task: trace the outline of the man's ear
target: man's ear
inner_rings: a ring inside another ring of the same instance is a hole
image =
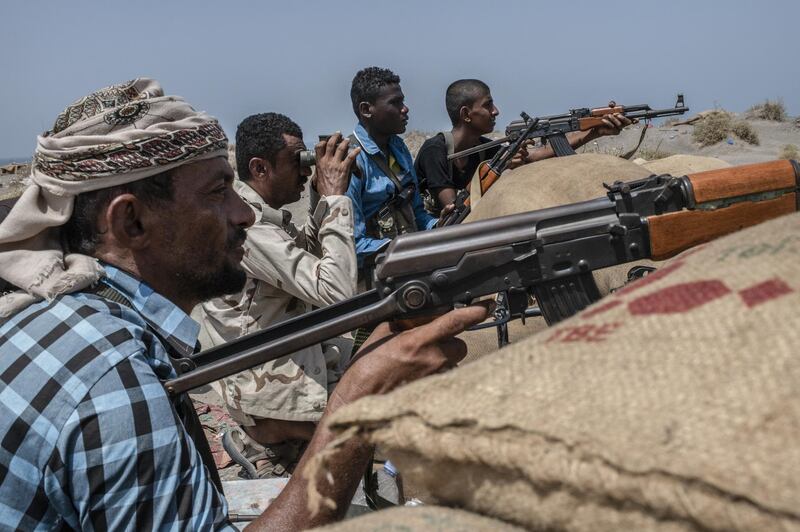
[[[265,158],[258,157],[254,157],[250,159],[248,167],[250,174],[250,178],[256,180],[264,180],[273,173],[274,169],[272,164]]]
[[[368,102],[360,102],[358,105],[358,109],[360,117],[367,118],[371,118],[372,114],[372,104]]]
[[[471,120],[469,116],[470,112],[470,108],[467,106],[462,106],[459,110],[459,115],[460,121],[464,122],[469,123]]]
[[[117,246],[128,249],[137,250],[146,247],[150,242],[154,228],[154,213],[149,209],[133,194],[128,193],[113,197],[99,222],[99,233],[105,235],[103,241],[112,240]]]

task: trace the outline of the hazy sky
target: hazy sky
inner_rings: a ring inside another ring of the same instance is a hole
[[[410,129],[436,131],[450,126],[444,109],[444,89],[454,79],[474,76],[488,82],[501,112],[500,125],[516,118],[522,109],[532,115],[554,114],[571,108],[602,105],[612,98],[623,104],[649,103],[654,107],[672,106],[676,92],[683,91],[693,112],[717,106],[738,112],[767,98],[783,98],[790,115],[800,115],[800,46],[797,42],[800,2],[788,0],[763,1],[528,1],[418,0],[389,2],[376,0],[249,2],[138,0],[134,2],[4,0],[0,9],[0,157],[28,157],[35,146],[35,135],[50,128],[57,114],[69,103],[100,87],[142,76],[159,78],[167,93],[183,95],[193,105],[218,117],[231,137],[239,120],[252,113],[271,111],[285,112],[302,126],[307,140],[334,130],[350,131],[354,122],[348,93],[355,71],[369,65],[387,66],[400,75],[410,110]]]

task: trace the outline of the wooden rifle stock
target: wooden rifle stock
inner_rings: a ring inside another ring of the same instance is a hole
[[[500,174],[491,167],[488,163],[484,161],[479,165],[478,169],[479,181],[481,185],[481,195],[484,195],[493,184],[500,178]]]
[[[618,106],[609,107],[595,108],[590,111],[590,115],[593,117],[602,117],[609,114],[622,113],[626,112],[626,107],[617,105]]]
[[[720,169],[687,175],[692,185],[695,202],[699,204],[733,198],[766,193],[770,191],[782,191],[797,188],[797,165],[791,160],[780,160],[764,163],[760,163]]]
[[[499,179],[500,175],[495,171],[491,167],[487,161],[484,161],[479,164],[477,171],[479,177],[479,181],[481,185],[481,196],[483,196],[494,183]],[[471,204],[470,199],[470,195],[464,199],[463,204],[464,207],[470,207]],[[471,183],[467,183],[466,189],[469,193],[471,188]]]
[[[579,128],[580,131],[586,131],[598,127],[605,125],[603,121],[604,117],[600,116],[601,117],[594,117],[582,118],[578,120]]]
[[[691,247],[742,229],[798,210],[797,188],[800,177],[800,166],[794,161],[783,160],[708,171],[687,175],[696,209],[647,217],[650,238],[651,258],[655,260],[663,260]]]

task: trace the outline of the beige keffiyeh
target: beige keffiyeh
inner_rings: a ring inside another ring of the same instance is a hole
[[[36,301],[82,289],[96,282],[104,272],[94,258],[78,254],[65,254],[62,248],[60,228],[71,216],[76,195],[82,193],[136,181],[191,162],[218,156],[227,156],[227,138],[216,120],[205,113],[196,111],[180,97],[165,95],[157,81],[142,78],[94,92],[71,105],[58,116],[52,130],[39,136],[32,165],[31,182],[0,226],[0,277],[23,290],[0,298],[0,318],[7,317]]]

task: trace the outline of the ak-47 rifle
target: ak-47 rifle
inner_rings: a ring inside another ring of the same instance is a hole
[[[586,131],[602,125],[605,117],[614,114],[620,114],[632,120],[649,120],[655,118],[683,114],[690,109],[685,106],[683,94],[677,94],[676,105],[672,108],[654,110],[647,104],[627,106],[613,105],[591,109],[587,108],[573,109],[567,113],[536,118],[532,118],[523,112],[520,120],[511,122],[506,129],[506,137],[449,155],[447,161],[467,156],[498,146],[503,146],[491,160],[480,164],[477,171],[482,195],[493,185],[525,142],[530,139],[541,138],[544,143],[549,142],[556,156],[564,156],[576,154],[566,137],[567,132]],[[441,225],[445,226],[461,223],[470,212],[469,187],[457,193],[454,210]],[[630,153],[634,153],[642,143],[647,130],[644,126],[638,144]]]
[[[660,175],[629,182],[606,185],[607,193],[597,199],[455,226],[397,236],[378,260],[373,276],[375,289],[334,305],[295,318],[206,351],[175,361],[180,376],[165,383],[168,393],[175,395],[258,365],[360,327],[370,327],[384,321],[437,313],[486,295],[505,293],[507,318],[525,317],[529,293],[534,295],[545,319],[552,324],[573,314],[600,298],[591,271],[643,259],[664,260],[686,249],[759,222],[797,211],[800,188],[800,165],[794,161],[783,160],[703,172],[680,177]]]

